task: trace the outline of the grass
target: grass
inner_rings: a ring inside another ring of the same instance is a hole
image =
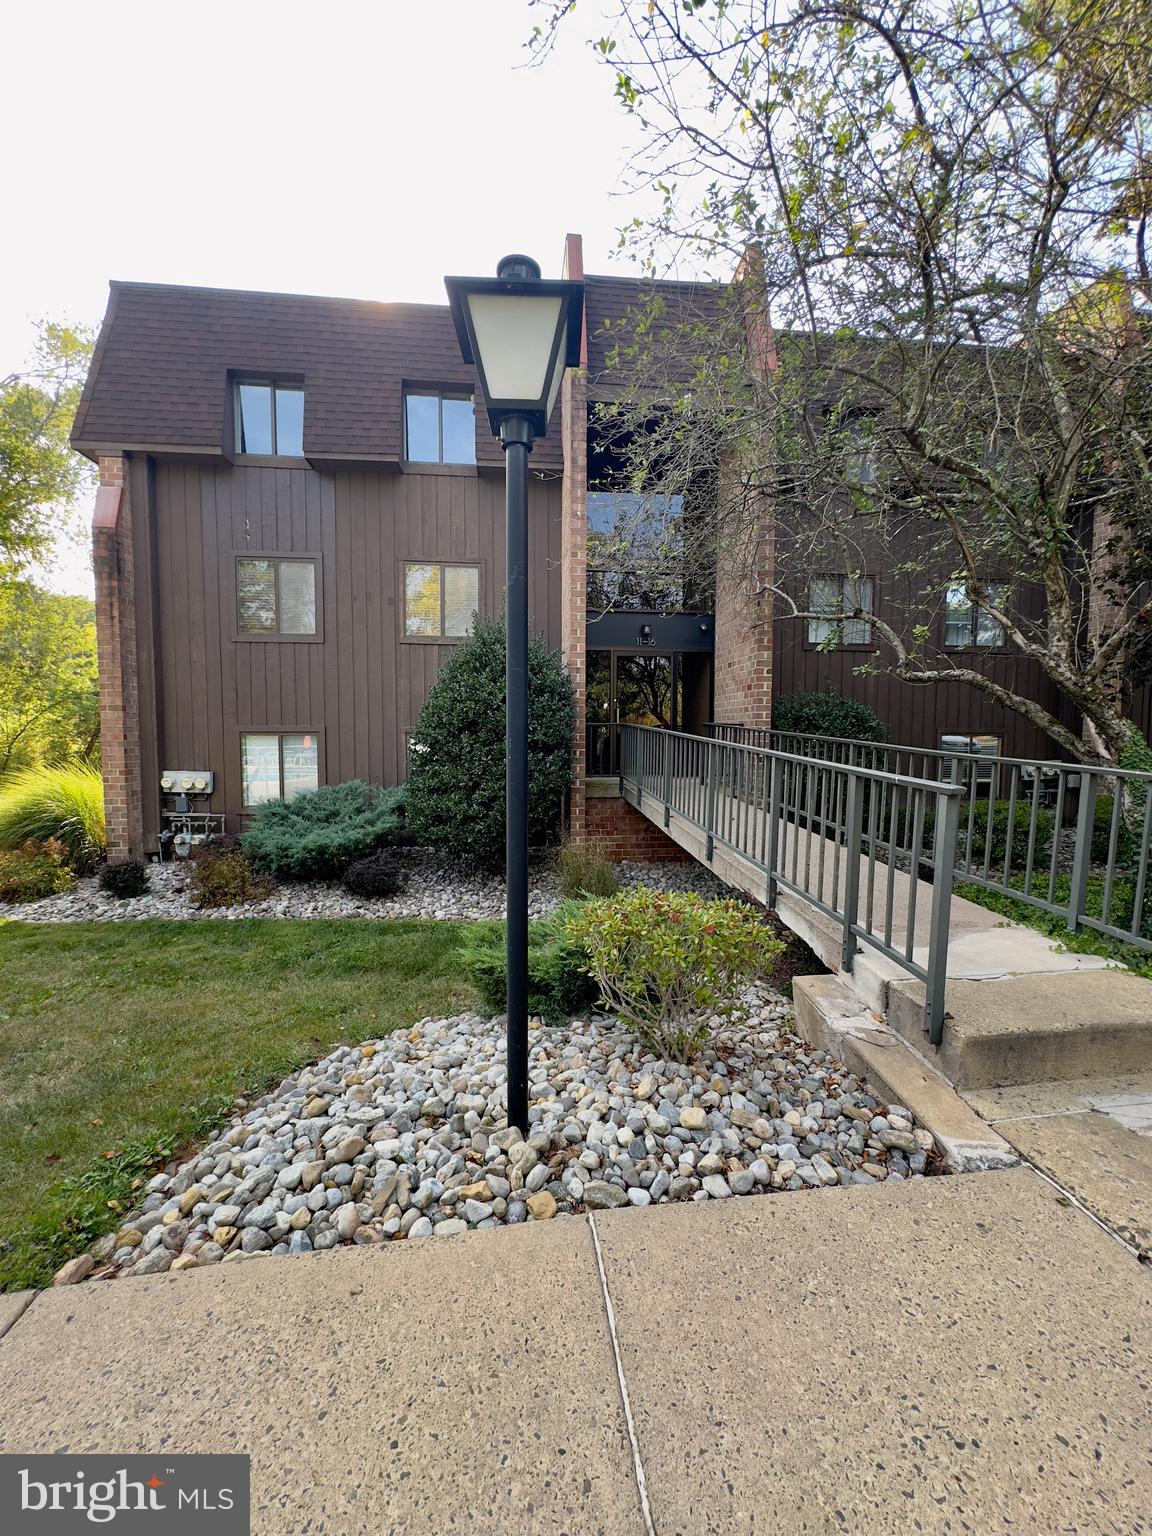
[[[453,957],[462,932],[454,923],[424,922],[247,920],[232,922],[37,925],[0,923],[0,1290],[44,1284],[61,1262],[116,1226],[140,1185],[189,1142],[205,1137],[230,1116],[236,1096],[258,1094],[339,1043],[352,1043],[471,1006],[474,998]]]

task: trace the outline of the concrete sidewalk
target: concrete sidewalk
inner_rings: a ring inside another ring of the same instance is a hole
[[[445,1240],[354,1249],[40,1293],[0,1338],[0,1451],[250,1451],[253,1463],[253,1532],[258,1536],[436,1536],[465,1531],[483,1536],[693,1536],[726,1533],[1076,1532],[1078,1536],[1147,1532],[1152,1489],[1152,1274],[1031,1170],[600,1214]],[[19,1307],[8,1297],[0,1325]]]

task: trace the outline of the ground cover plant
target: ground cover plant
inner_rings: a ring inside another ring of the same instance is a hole
[[[971,882],[959,882],[954,889],[957,895],[1050,936],[1068,951],[1101,955],[1129,968],[1137,974],[1152,977],[1152,953],[1110,936],[1088,929],[1075,933],[1067,928],[1063,917],[1001,891],[993,891]],[[1109,904],[1109,922],[1120,928],[1130,923],[1134,912],[1134,887],[1131,879],[1120,877],[1113,881]],[[1103,907],[1105,879],[1098,875],[1089,875],[1087,884],[1085,909],[1088,916],[1100,919]],[[1067,902],[1070,894],[1070,876],[1058,875],[1055,879],[1052,898],[1056,903]],[[1048,875],[1034,875],[1030,893],[1048,899]],[[1142,928],[1144,937],[1152,939],[1152,905],[1146,900]],[[1024,891],[1023,874],[1013,877],[1011,884],[1017,890]]]
[[[53,767],[41,765],[21,771],[6,780],[0,788],[0,849],[16,850],[31,840],[42,843],[52,839],[63,846],[68,864],[78,874],[88,873],[104,855],[105,835],[102,780],[99,770],[84,763]]]
[[[547,918],[529,924],[528,957],[529,1012],[543,1018],[546,1023],[561,1023],[596,1006],[599,990],[588,972],[588,957],[583,945],[571,937],[567,929],[580,904],[567,901]],[[477,923],[467,929],[458,954],[463,970],[493,1014],[506,1011],[507,970],[506,963],[506,925],[502,922]]]
[[[177,1150],[227,1119],[237,1093],[259,1093],[337,1044],[378,1037],[424,1016],[452,1016],[474,1001],[455,958],[461,928],[445,922],[243,920],[236,922],[34,925],[9,922],[0,929],[0,1289],[46,1284],[59,1264],[116,1224],[142,1184]]]
[[[382,788],[354,780],[296,795],[293,799],[271,801],[255,807],[250,827],[241,840],[254,868],[284,880],[329,880],[339,878],[350,863],[393,841],[403,831],[405,792],[403,787]]]
[[[595,980],[605,1007],[636,1028],[647,1044],[676,1061],[687,1062],[709,1036],[709,1018],[731,1013],[743,982],[771,970],[784,946],[751,908],[735,900],[710,900],[691,893],[663,893],[641,885],[610,899],[592,900],[578,907],[567,923],[567,934],[587,952],[589,973]]]

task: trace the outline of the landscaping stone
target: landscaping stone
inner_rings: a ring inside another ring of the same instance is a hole
[[[292,1075],[238,1117],[184,1164],[150,1180],[140,1210],[127,1213],[120,1231],[101,1247],[101,1275],[154,1274],[261,1256],[293,1256],[343,1245],[454,1235],[584,1212],[921,1177],[927,1165],[924,1133],[901,1107],[886,1105],[838,1060],[791,1035],[791,1008],[779,995],[760,985],[748,989],[733,1020],[712,1020],[712,1043],[688,1066],[659,1059],[614,1019],[597,1017],[530,1031],[530,1122],[527,1136],[504,1124],[506,1073],[504,1021],[471,1014],[424,1020],[405,1032],[343,1048]],[[82,1280],[94,1263],[86,1254],[60,1272]]]
[[[428,849],[396,849],[393,853],[403,873],[403,887],[395,897],[377,899],[351,897],[339,883],[289,884],[278,888],[264,901],[201,911],[191,903],[189,866],[183,861],[149,866],[149,894],[124,900],[102,893],[95,879],[82,879],[73,891],[20,906],[21,921],[40,922],[92,921],[128,922],[151,918],[233,920],[244,917],[339,918],[419,918],[449,921],[503,919],[506,899],[502,880]],[[642,884],[663,890],[694,890],[709,896],[733,895],[707,869],[693,861],[660,863],[624,862],[616,866],[622,887]],[[531,917],[545,917],[561,900],[553,872],[545,867],[532,871],[529,904]]]

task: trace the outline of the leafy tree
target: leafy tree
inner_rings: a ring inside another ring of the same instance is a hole
[[[92,352],[93,339],[89,331],[44,321],[38,328],[38,339],[31,368],[0,379],[0,567],[19,568],[48,553],[63,524],[60,509],[74,498],[89,472],[85,462],[69,446],[68,438]]]
[[[13,770],[44,761],[56,762],[75,757],[93,761],[98,752],[99,734],[96,641],[94,607],[88,599],[48,593],[26,580],[0,580],[0,777]]]
[[[408,827],[418,840],[463,856],[473,856],[489,869],[503,869],[505,850],[505,739],[506,709],[504,632],[502,622],[477,615],[471,636],[457,647],[443,667],[424,704],[411,739],[410,771],[407,785]],[[576,718],[572,684],[557,655],[539,635],[530,641],[528,663],[529,705],[529,840],[534,848],[552,842],[557,832],[570,775],[571,740]]]
[[[654,220],[634,220],[621,238],[651,265],[680,252],[725,276],[743,262],[735,303],[674,320],[659,289],[617,347],[616,366],[632,368],[623,400],[602,410],[601,429],[627,452],[634,488],[683,494],[706,471],[715,477],[710,515],[683,522],[685,558],[731,570],[787,617],[822,620],[831,645],[837,622],[865,617],[861,573],[890,572],[890,599],[868,619],[874,650],[860,665],[920,683],[960,680],[1028,719],[1081,760],[1132,763],[1145,748],[1129,716],[1132,687],[1152,655],[1152,10],[1137,0],[781,0],[620,0],[610,34],[594,44],[644,137],[637,177],[663,200]],[[1008,653],[1034,661],[1082,717],[1083,735],[1011,685],[1012,669],[986,670],[935,643],[948,592],[953,604],[979,611]],[[808,601],[810,572],[840,574],[838,613]],[[572,5],[554,0],[535,43],[542,52]]]

